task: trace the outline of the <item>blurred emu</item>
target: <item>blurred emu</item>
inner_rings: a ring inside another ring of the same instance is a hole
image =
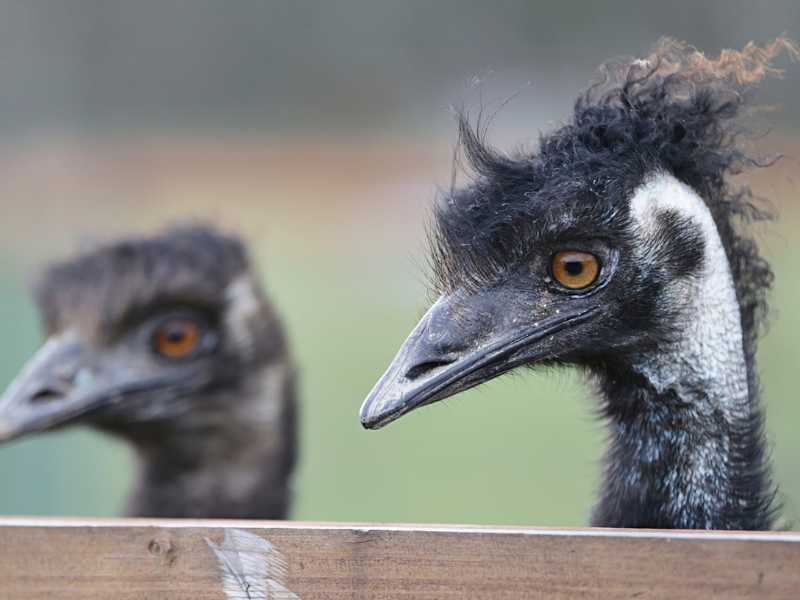
[[[608,65],[603,80],[579,96],[569,122],[541,139],[537,152],[506,155],[486,145],[483,128],[472,129],[463,117],[460,122],[461,144],[475,176],[467,187],[452,191],[436,208],[431,238],[436,300],[364,403],[360,417],[365,427],[378,428],[420,406],[436,402],[522,365],[573,364],[583,368],[597,384],[610,430],[604,481],[592,523],[610,527],[766,529],[773,523],[774,496],[765,449],[755,358],[757,336],[766,311],[765,297],[774,276],[743,226],[764,217],[747,190],[734,187],[728,177],[752,163],[739,144],[737,118],[756,82],[776,71],[771,61],[783,51],[796,60],[800,54],[796,45],[782,38],[763,48],[750,43],[741,52],[726,50],[715,60],[684,44],[665,39],[647,57]]]
[[[281,322],[262,291],[242,241],[207,228],[193,226],[170,230],[154,237],[122,240],[49,267],[35,292],[48,339],[0,399],[0,441],[81,422],[124,439],[134,448],[141,467],[126,512],[133,517],[284,518],[289,510],[296,441],[294,375]]]

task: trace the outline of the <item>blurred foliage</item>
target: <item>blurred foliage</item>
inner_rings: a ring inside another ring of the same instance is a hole
[[[601,59],[644,52],[662,35],[674,36],[714,53],[723,47],[740,47],[750,40],[764,42],[784,32],[796,37],[800,32],[800,11],[795,0],[674,0],[669,2],[505,0],[499,3],[471,0],[376,2],[369,0],[304,0],[240,0],[233,4],[210,0],[138,0],[134,2],[98,0],[0,0],[0,82],[0,133],[28,136],[44,129],[69,132],[132,131],[155,127],[165,130],[234,129],[242,131],[338,133],[379,129],[404,134],[424,135],[437,125],[434,116],[450,103],[462,101],[465,84],[476,79],[493,79],[495,99],[528,89],[519,114],[531,118],[547,108],[559,108],[560,95],[589,80]],[[800,92],[796,78],[774,84],[767,102],[778,103]],[[776,116],[783,125],[799,123],[796,111]]]

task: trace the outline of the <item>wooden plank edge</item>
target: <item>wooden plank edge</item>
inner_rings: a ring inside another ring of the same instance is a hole
[[[787,542],[800,544],[800,531],[763,531],[679,530],[592,528],[576,528],[450,524],[368,523],[301,521],[234,520],[218,519],[173,519],[117,518],[45,517],[7,516],[0,518],[0,528],[4,527],[133,528],[174,528],[223,529],[227,528],[307,530],[314,531],[336,531],[347,530],[361,533],[400,532],[409,532],[463,534],[493,534],[556,537],[582,537],[628,539],[698,540]]]

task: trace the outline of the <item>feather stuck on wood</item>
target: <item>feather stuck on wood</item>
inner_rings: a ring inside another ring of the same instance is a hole
[[[252,533],[237,529],[226,529],[223,542],[218,545],[206,537],[206,542],[214,554],[218,562],[225,594],[230,600],[299,600],[299,596],[288,590],[283,584],[287,575],[287,564],[282,554],[268,541]]]

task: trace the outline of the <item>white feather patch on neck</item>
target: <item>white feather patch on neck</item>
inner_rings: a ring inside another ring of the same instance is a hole
[[[234,338],[238,347],[246,354],[252,353],[254,344],[253,335],[253,322],[259,313],[260,303],[254,282],[249,275],[241,275],[229,284],[225,291],[225,295],[228,305],[225,318],[225,323],[227,330]]]
[[[719,233],[707,205],[695,191],[669,174],[659,173],[648,178],[635,192],[631,200],[631,211],[634,233],[640,240],[641,255],[638,260],[653,262],[654,257],[648,255],[649,240],[657,233],[660,213],[674,211],[699,226],[704,238],[704,261],[698,276],[675,279],[665,290],[665,300],[682,307],[682,335],[677,343],[655,353],[643,355],[635,367],[660,393],[673,388],[683,400],[692,401],[697,389],[703,389],[710,400],[730,417],[745,417],[749,414],[747,373],[743,344],[740,312],[729,264]]]

